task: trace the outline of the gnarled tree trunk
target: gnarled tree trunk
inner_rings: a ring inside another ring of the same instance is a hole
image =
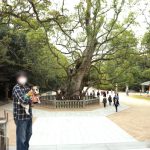
[[[88,40],[86,49],[85,49],[81,58],[81,62],[79,67],[76,70],[75,68],[75,73],[71,76],[69,77],[68,86],[66,92],[66,98],[69,99],[80,99],[82,90],[83,90],[83,85],[82,87],[83,80],[85,76],[88,72],[90,68],[91,64],[91,59],[92,61],[93,54],[95,50],[96,44],[96,40],[93,40],[93,38],[90,38],[90,40]]]

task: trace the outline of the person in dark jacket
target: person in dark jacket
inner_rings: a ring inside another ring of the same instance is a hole
[[[107,103],[106,93],[107,92],[103,92],[103,102],[105,108]]]
[[[117,113],[118,110],[119,102],[119,97],[118,92],[116,95],[115,93],[114,100],[114,105]]]
[[[99,104],[100,102],[100,91],[98,89],[97,94],[97,96],[99,100]]]
[[[93,95],[91,91],[90,93],[90,99],[94,98],[93,97]]]
[[[109,104],[111,107],[112,99],[111,95],[110,94],[108,98]]]
[[[100,97],[100,93],[101,92],[97,91],[97,97]]]

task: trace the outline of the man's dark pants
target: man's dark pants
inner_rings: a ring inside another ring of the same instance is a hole
[[[16,125],[16,136],[17,142],[16,140],[17,144],[17,150],[28,150],[29,148],[29,143],[32,133],[32,119],[27,119],[29,120],[17,120],[15,121]]]
[[[104,102],[104,107],[106,107],[106,102]]]
[[[117,113],[118,109],[118,105],[115,105],[116,111]]]

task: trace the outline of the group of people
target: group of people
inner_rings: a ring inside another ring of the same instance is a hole
[[[113,97],[111,94],[104,92],[103,93],[102,97],[103,95],[103,101],[102,101],[105,108],[107,105],[107,101],[108,101],[110,106],[112,105],[112,101],[114,106],[115,106],[116,112],[118,111],[119,101],[119,97],[118,93],[115,93]]]
[[[95,90],[91,91],[89,95],[88,91],[86,95],[91,98],[95,98],[98,97],[100,101],[100,97],[102,97],[103,101],[102,99],[102,102],[105,108],[107,105],[107,101],[111,107],[112,104],[112,102],[115,107],[117,113],[118,109],[119,103],[119,94],[118,93],[111,90],[112,91],[102,91],[98,90],[96,94]]]

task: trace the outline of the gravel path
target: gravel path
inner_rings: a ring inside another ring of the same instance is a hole
[[[138,140],[143,141],[150,141],[150,101],[142,99],[138,99],[130,97],[130,96],[128,97],[124,94],[123,93],[119,96],[121,97],[120,101],[126,105],[130,106],[129,107],[129,109],[127,109],[118,113],[110,115],[109,118],[127,132]]]

